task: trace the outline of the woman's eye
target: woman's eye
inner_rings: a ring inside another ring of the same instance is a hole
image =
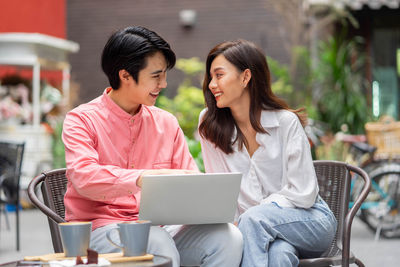
[[[216,74],[216,77],[219,78],[223,76],[223,74]]]
[[[155,75],[157,76],[153,76],[151,77],[157,79],[160,78],[160,75]]]

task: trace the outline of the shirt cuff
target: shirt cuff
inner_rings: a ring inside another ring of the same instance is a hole
[[[271,194],[271,195],[261,201],[261,204],[269,204],[273,202],[274,202],[280,206],[280,207],[291,208],[295,208],[295,205],[288,200],[285,196],[278,194]]]

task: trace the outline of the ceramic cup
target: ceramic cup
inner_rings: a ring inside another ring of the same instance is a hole
[[[88,247],[89,249],[90,238],[92,227],[92,222],[66,222],[64,223],[59,223],[58,225],[60,232],[63,248],[66,257],[86,256],[87,252]]]
[[[147,248],[151,221],[145,220],[137,220],[139,221],[134,221],[118,223],[118,228],[110,229],[107,233],[107,238],[111,243],[117,247],[121,248],[124,256],[141,256],[147,254]],[[118,243],[114,240],[112,240],[112,231],[119,231],[120,243]]]

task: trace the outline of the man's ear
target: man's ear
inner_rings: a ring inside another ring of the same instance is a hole
[[[121,69],[119,72],[119,76],[120,80],[122,83],[127,82],[131,79],[132,79],[131,75],[124,69]]]
[[[246,87],[251,79],[252,75],[251,76],[251,71],[249,69],[245,69],[242,73],[242,77],[241,77],[242,79],[243,87]]]

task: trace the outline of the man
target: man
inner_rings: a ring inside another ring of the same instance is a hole
[[[68,185],[65,197],[66,221],[92,221],[93,229],[91,240],[91,247],[101,253],[115,252],[119,250],[112,246],[104,235],[111,229],[117,227],[117,222],[137,220],[139,211],[141,179],[144,174],[158,174],[199,172],[190,154],[182,131],[175,117],[169,113],[153,106],[161,90],[167,86],[166,72],[174,66],[176,58],[168,43],[154,32],[142,27],[128,27],[113,34],[105,45],[102,56],[102,68],[109,80],[111,87],[107,88],[102,95],[88,103],[81,105],[68,113],[64,122],[63,133],[66,155]],[[242,246],[242,236],[236,227],[230,224],[186,226],[179,229],[176,235],[172,236],[163,227],[153,226],[150,231],[148,253],[172,257],[173,266],[187,265],[216,266],[238,266],[241,260]],[[118,240],[117,232],[113,231],[116,236],[112,238]]]

